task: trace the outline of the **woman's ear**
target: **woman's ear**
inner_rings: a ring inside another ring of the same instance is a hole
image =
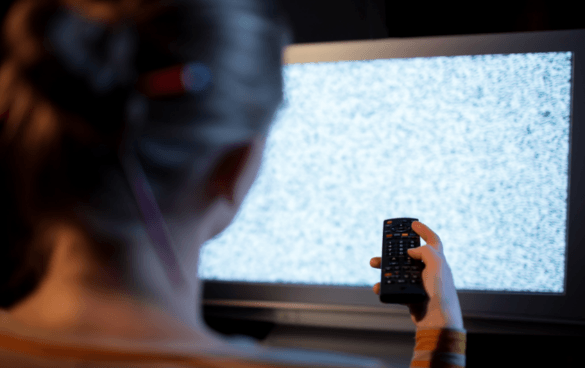
[[[207,184],[208,192],[211,196],[213,200],[219,198],[224,198],[232,205],[239,207],[255,180],[261,165],[262,157],[266,141],[266,136],[258,136],[253,139],[241,145],[227,149],[217,162],[214,168]]]
[[[239,207],[256,179],[261,163],[266,140],[266,136],[258,136],[249,141],[226,149],[219,157],[211,171],[209,178],[204,186],[208,205],[221,198],[226,199],[230,206]]]
[[[230,204],[234,204],[236,197],[237,185],[240,178],[246,171],[251,154],[252,148],[251,142],[244,145],[229,149],[221,155],[209,178],[207,185],[209,196],[211,200],[222,198],[227,200]]]

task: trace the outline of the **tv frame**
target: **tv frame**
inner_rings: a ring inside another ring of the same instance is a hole
[[[580,260],[585,259],[585,144],[577,144],[585,141],[585,30],[565,30],[557,31],[425,37],[290,45],[284,52],[283,64],[356,60],[421,57],[567,51],[573,52],[573,73],[572,84],[567,229],[566,281],[564,294],[457,290],[466,327],[470,331],[488,331],[503,320],[508,327],[516,325],[508,331],[533,331],[531,325],[558,325],[557,331],[585,336],[585,267],[580,266]],[[220,316],[261,320],[282,323],[316,325],[346,328],[364,328],[400,331],[415,331],[406,306],[381,303],[370,287],[361,287],[252,283],[204,280],[203,307],[206,312]],[[501,326],[495,329],[501,333],[505,328]],[[487,324],[477,324],[481,320],[488,320]]]

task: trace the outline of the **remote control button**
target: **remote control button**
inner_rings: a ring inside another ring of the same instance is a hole
[[[388,272],[384,274],[384,277],[388,278],[392,276],[393,274],[390,272]]]
[[[394,265],[394,270],[399,271],[401,268],[401,266],[396,265],[395,267]]]
[[[420,283],[420,280],[411,279],[410,282],[412,284],[416,284]]]
[[[401,279],[397,280],[398,285],[399,284],[403,284],[407,282],[406,281],[402,279]]]
[[[388,266],[383,269],[386,271],[390,271],[391,269],[392,268]]]
[[[395,282],[393,280],[389,279],[387,281],[386,279],[386,284],[392,284]]]
[[[408,223],[403,223],[405,222],[398,224],[397,225],[392,227],[394,228],[399,232],[404,232],[410,230],[410,224]]]

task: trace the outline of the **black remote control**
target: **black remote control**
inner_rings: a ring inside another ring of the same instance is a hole
[[[396,218],[384,220],[382,259],[381,268],[382,272],[380,296],[380,302],[387,303],[414,304],[425,301],[428,297],[424,289],[422,281],[422,271],[425,266],[423,262],[412,258],[407,254],[407,249],[420,247],[420,236],[412,230],[411,223],[419,220],[412,218]]]

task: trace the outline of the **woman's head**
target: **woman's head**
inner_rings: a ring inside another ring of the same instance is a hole
[[[140,216],[120,162],[120,152],[127,146],[135,152],[163,212],[170,215],[191,205],[188,201],[204,199],[205,184],[222,168],[227,153],[239,152],[237,148],[268,131],[270,121],[282,98],[281,51],[288,41],[286,27],[273,1],[199,0],[195,1],[111,0],[15,0],[2,23],[3,49],[0,67],[0,114],[8,111],[8,118],[1,123],[0,146],[1,209],[5,220],[1,229],[6,239],[1,253],[0,295],[5,296],[0,305],[9,307],[32,291],[43,273],[51,246],[38,225],[58,216],[66,217],[86,230],[92,239],[104,239],[93,251],[103,258],[114,252],[122,252],[123,242],[107,227],[89,227],[84,216],[71,219],[71,215],[89,212],[123,226],[139,221]],[[136,89],[137,78],[149,72],[188,62],[199,62],[211,72],[211,83],[201,92],[155,100],[147,98]],[[206,207],[193,204],[194,212],[204,211]],[[190,192],[200,192],[191,199],[184,197]]]

